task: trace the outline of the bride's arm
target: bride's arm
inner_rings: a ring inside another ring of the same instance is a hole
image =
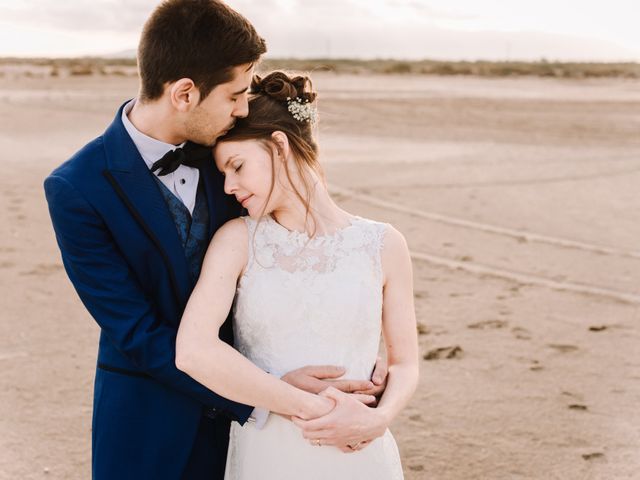
[[[303,430],[303,435],[313,442],[320,440],[322,444],[335,445],[343,448],[348,445],[360,444],[382,435],[391,422],[407,403],[415,390],[418,379],[418,351],[416,322],[413,295],[413,278],[409,250],[403,236],[393,228],[389,228],[385,235],[385,243],[382,253],[382,263],[384,278],[382,328],[389,366],[387,385],[376,409],[359,405],[340,392],[330,389],[320,394],[336,401],[336,408],[324,417],[308,421],[294,420]]]
[[[386,234],[382,258],[383,270],[385,278],[383,297],[382,329],[389,367],[387,386],[378,404],[377,410],[387,418],[387,425],[404,408],[416,389],[419,371],[419,359],[414,301],[412,265],[409,250],[405,240],[401,233],[391,227]]]
[[[312,418],[327,412],[333,407],[333,401],[300,390],[263,371],[219,338],[219,329],[226,319],[234,298],[237,281],[247,262],[248,238],[247,227],[241,218],[229,222],[218,230],[209,247],[204,260],[200,277],[185,309],[178,332],[176,344],[176,366],[200,383],[222,396],[232,400],[283,414]]]

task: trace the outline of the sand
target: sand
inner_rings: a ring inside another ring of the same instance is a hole
[[[341,205],[354,213],[392,223],[406,235],[413,256],[421,359],[421,383],[410,405],[393,424],[407,479],[616,479],[640,477],[640,255],[640,82],[620,79],[579,80],[330,75],[325,73],[314,76],[321,98],[321,153],[331,188]],[[0,316],[0,479],[89,478],[92,389],[98,329],[77,298],[61,266],[41,186],[48,172],[108,126],[121,102],[136,94],[136,79],[125,77],[31,78],[0,76],[0,150],[4,167],[0,180]]]

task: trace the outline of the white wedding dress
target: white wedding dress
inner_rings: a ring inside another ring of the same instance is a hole
[[[337,365],[346,367],[345,378],[369,380],[376,360],[381,333],[382,283],[381,250],[387,225],[354,216],[349,226],[329,235],[310,238],[305,234],[288,230],[267,215],[258,221],[244,217],[249,232],[248,263],[239,282],[234,309],[235,346],[240,352],[265,371],[277,376],[307,365]],[[232,423],[225,480],[297,480],[301,479],[336,480],[394,480],[403,478],[399,454],[395,441],[389,431],[362,450],[347,454],[334,447],[312,445],[303,437],[299,428],[281,416],[270,414],[264,428],[257,430],[254,423]]]

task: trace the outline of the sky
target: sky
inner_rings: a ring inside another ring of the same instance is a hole
[[[327,57],[472,60],[521,60],[640,61],[640,3],[635,0],[310,0],[227,0],[228,4],[248,18],[267,41],[269,57]],[[105,55],[134,50],[144,21],[159,1],[150,0],[0,0],[0,56],[64,56]]]

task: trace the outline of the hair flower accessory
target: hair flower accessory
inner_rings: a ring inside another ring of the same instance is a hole
[[[297,121],[309,123],[315,123],[317,119],[317,110],[309,100],[304,100],[299,97],[292,98],[287,96],[287,106],[288,110]]]

